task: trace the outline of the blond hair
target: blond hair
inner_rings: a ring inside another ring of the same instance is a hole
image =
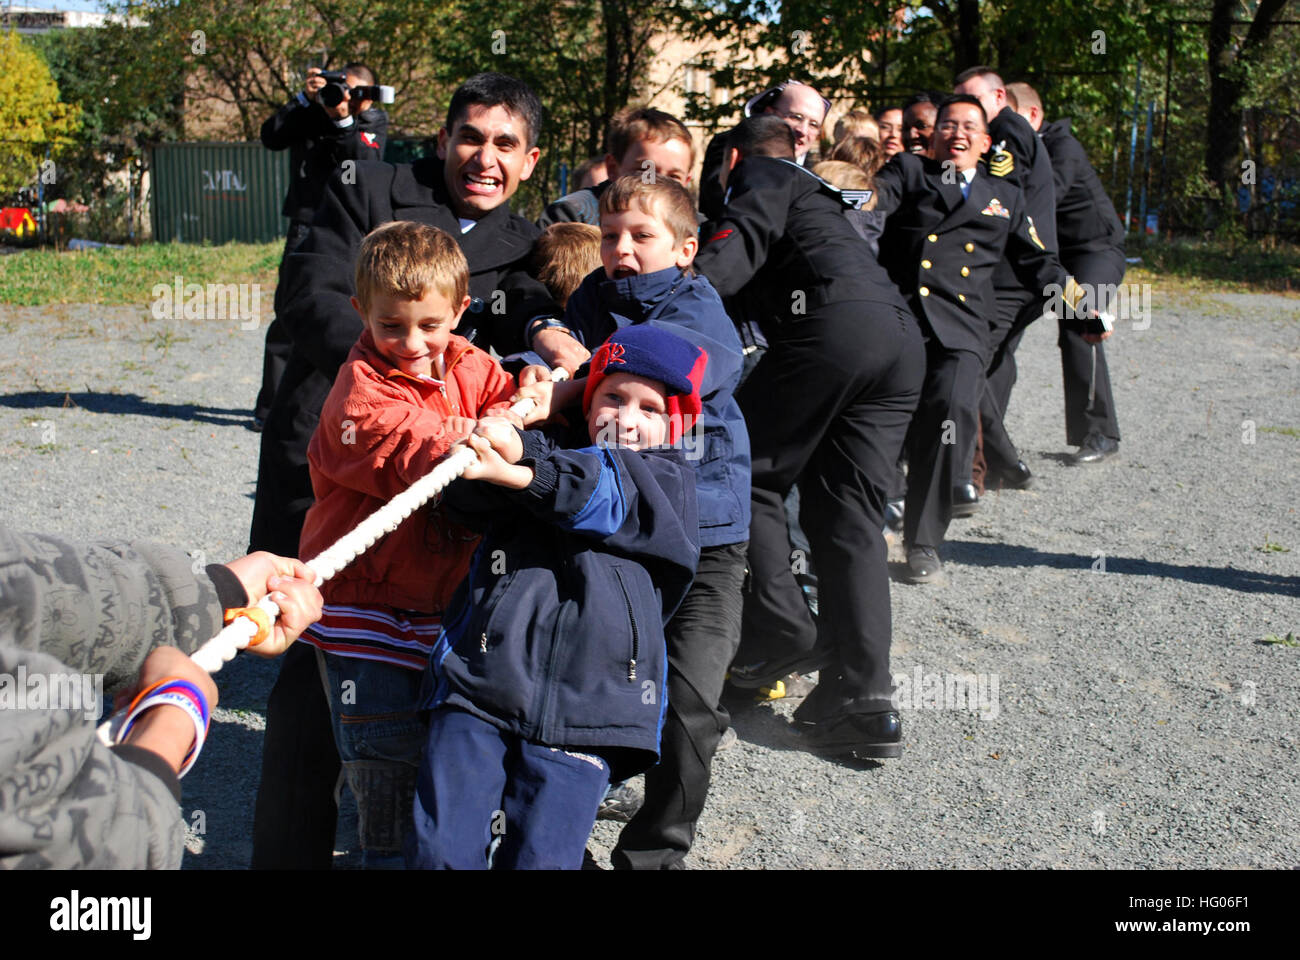
[[[819,163],[811,169],[814,174],[837,188],[851,190],[874,190],[874,181],[866,172],[856,165],[845,161],[827,160]],[[875,209],[876,199],[874,193],[861,209]]]
[[[561,222],[547,227],[537,239],[534,246],[534,258],[538,279],[543,283],[559,305],[563,306],[585,277],[601,266],[600,250],[601,230],[594,225],[577,222]]]
[[[1005,89],[1008,102],[1017,113],[1022,107],[1026,110],[1035,106],[1042,114],[1043,108],[1041,99],[1032,86],[1023,82],[1014,82],[1006,84]]]
[[[601,196],[599,208],[601,215],[627,211],[635,200],[640,209],[662,221],[672,233],[675,245],[679,245],[689,237],[697,236],[699,228],[695,205],[688,191],[675,180],[656,177],[648,182],[640,176],[631,175],[622,177],[611,183]]]
[[[885,160],[878,141],[865,137],[849,137],[835,145],[827,159],[852,164],[860,168],[869,176],[873,177],[883,164]]]
[[[466,258],[455,240],[446,232],[427,224],[410,221],[392,221],[373,230],[362,241],[357,259],[354,278],[357,300],[366,311],[375,295],[387,295],[406,300],[422,300],[432,289],[447,298],[458,311],[469,290],[469,270]]]
[[[680,120],[672,115],[652,107],[623,108],[611,120],[607,138],[609,152],[619,164],[633,144],[645,140],[664,142],[676,139],[685,143],[690,150],[690,165],[687,169],[693,168],[695,160],[695,147],[690,132]]]
[[[875,140],[879,140],[879,130],[877,122],[867,109],[860,107],[855,107],[837,121],[834,128],[834,140],[836,144],[850,137],[868,137]]]

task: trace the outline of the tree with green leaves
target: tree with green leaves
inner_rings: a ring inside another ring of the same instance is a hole
[[[131,178],[134,195],[138,196],[146,151],[151,144],[180,139],[183,101],[183,59],[157,30],[147,25],[127,26],[124,22],[111,20],[100,27],[51,31],[33,38],[67,102],[77,105],[82,122],[75,146],[66,153],[55,195],[88,202],[95,208],[104,207],[113,191],[110,179],[125,168]]]
[[[1261,0],[1257,2],[1244,37],[1233,32],[1234,21],[1244,5],[1238,0],[1214,0],[1210,15],[1207,62],[1210,80],[1210,94],[1208,110],[1208,126],[1216,135],[1207,137],[1205,147],[1206,177],[1220,190],[1230,194],[1242,180],[1239,168],[1234,169],[1233,160],[1238,154],[1242,121],[1242,103],[1250,89],[1252,72],[1263,60],[1277,21],[1289,0]]]

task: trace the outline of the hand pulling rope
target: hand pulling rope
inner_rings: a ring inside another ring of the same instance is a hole
[[[457,444],[424,476],[372,514],[307,564],[317,575],[315,584],[318,588],[363,553],[379,539],[396,530],[403,521],[423,505],[437,496],[477,459],[477,454],[468,446]],[[216,673],[243,648],[261,642],[269,636],[281,608],[267,595],[256,606],[228,612],[226,627],[200,647],[191,658],[208,673]],[[99,739],[107,745],[113,745],[127,715],[124,711],[116,714],[98,728]],[[511,406],[510,413],[523,417],[533,409],[536,401],[525,397]],[[566,370],[557,367],[552,373],[552,380],[557,382],[569,378]]]

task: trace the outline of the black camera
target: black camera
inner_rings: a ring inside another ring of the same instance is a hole
[[[317,94],[319,101],[328,108],[333,108],[348,99],[349,95],[358,100],[369,100],[390,104],[394,102],[394,90],[391,86],[379,85],[361,85],[348,87],[346,71],[323,71],[318,75],[325,80],[326,84]]]

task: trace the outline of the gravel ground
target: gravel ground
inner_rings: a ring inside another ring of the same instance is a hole
[[[748,708],[733,718],[740,741],[717,758],[713,792],[688,864],[696,868],[966,867],[1279,867],[1300,865],[1298,730],[1300,714],[1300,649],[1261,642],[1266,635],[1300,632],[1300,522],[1296,510],[1300,456],[1300,301],[1273,296],[1178,293],[1156,286],[1149,329],[1121,328],[1108,350],[1124,439],[1120,458],[1090,469],[1065,465],[1059,363],[1053,327],[1032,327],[1019,352],[1021,374],[1007,422],[1038,482],[1030,491],[989,494],[976,517],[953,523],[946,586],[894,586],[894,669],[919,688],[904,716],[906,752],[900,761],[835,763],[800,751],[787,730],[789,702]],[[260,378],[261,332],[241,331],[235,322],[158,322],[143,308],[0,306],[0,480],[8,490],[3,523],[86,538],[122,537],[164,540],[215,561],[242,554],[251,513],[259,437],[243,428]],[[264,705],[276,665],[243,655],[218,675],[223,697],[202,763],[185,782],[184,815],[205,830],[191,835],[187,868],[243,868],[248,862]],[[966,674],[983,677],[984,709],[934,701],[929,678]],[[604,860],[618,825],[598,823],[592,849]],[[354,847],[354,820],[344,812],[338,850]]]

